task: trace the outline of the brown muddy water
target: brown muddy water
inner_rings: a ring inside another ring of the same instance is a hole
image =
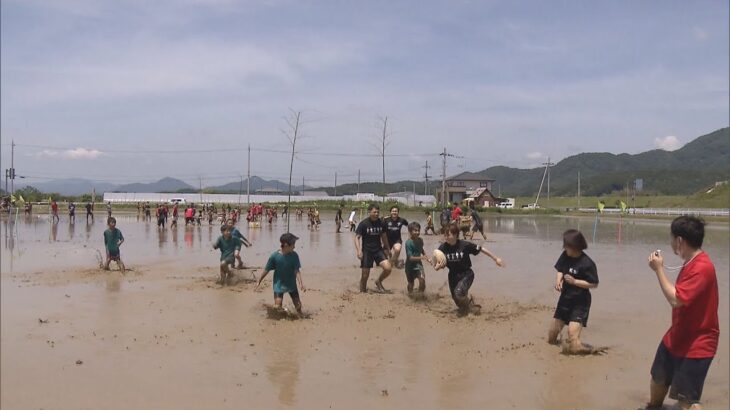
[[[66,219],[52,226],[45,215],[1,221],[1,349],[0,406],[4,409],[176,409],[227,408],[472,409],[635,409],[647,400],[650,365],[657,345],[669,325],[672,314],[646,261],[650,252],[662,248],[668,267],[682,264],[669,247],[669,221],[610,220],[591,217],[558,217],[510,216],[485,218],[489,241],[476,240],[504,259],[508,267],[499,269],[484,255],[473,258],[476,277],[471,292],[483,307],[481,315],[458,318],[445,285],[446,273],[426,266],[427,288],[425,298],[411,299],[405,293],[405,274],[397,269],[384,283],[392,294],[357,293],[359,271],[351,232],[334,233],[333,214],[323,213],[320,231],[308,231],[305,221],[291,220],[291,231],[301,238],[297,244],[307,291],[301,293],[307,320],[271,320],[264,305],[272,303],[270,276],[262,292],[254,292],[250,277],[259,274],[269,254],[278,248],[278,236],[286,230],[283,219],[257,229],[239,228],[255,244],[243,252],[248,269],[237,271],[238,284],[223,288],[215,284],[219,254],[210,248],[219,234],[219,225],[158,230],[154,223],[119,214],[117,226],[126,236],[121,255],[130,272],[101,271],[97,260],[103,252],[103,223],[86,224],[82,215],[73,226]],[[558,294],[553,290],[554,264],[561,251],[561,233],[570,227],[582,230],[590,243],[587,252],[597,264],[601,283],[594,291],[590,319],[582,339],[611,349],[603,356],[569,357],[544,341]],[[720,289],[721,344],[705,384],[703,401],[707,409],[726,409],[730,404],[728,301],[730,231],[725,223],[709,224],[704,247],[716,265]],[[440,237],[424,236],[427,251],[436,248]],[[423,222],[423,214],[407,213],[403,217]]]

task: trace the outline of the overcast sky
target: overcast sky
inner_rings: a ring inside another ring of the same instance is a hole
[[[149,182],[167,175],[210,186],[236,181],[247,172],[247,145],[251,146],[251,173],[265,178],[289,179],[288,136],[291,109],[302,112],[301,137],[293,173],[295,184],[332,185],[337,172],[339,183],[356,181],[359,168],[363,181],[382,179],[378,146],[384,117],[388,116],[387,181],[422,178],[428,161],[430,175],[440,175],[442,149],[464,158],[449,158],[447,175],[499,165],[527,168],[582,152],[637,153],[656,148],[675,149],[701,135],[729,125],[728,1],[378,1],[356,2],[184,0],[180,1],[2,0],[1,99],[2,169],[10,167],[10,140],[16,141],[15,168],[30,183],[69,176],[118,182]]]

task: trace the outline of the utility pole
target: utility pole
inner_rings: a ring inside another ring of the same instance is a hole
[[[302,176],[302,188],[301,192],[302,196],[305,189],[305,178],[306,177]]]
[[[202,178],[203,177],[199,176],[199,180],[200,196],[200,202],[202,205],[203,201],[203,197],[202,184]]]
[[[11,190],[11,197],[14,193],[14,181],[15,177],[14,160],[14,149],[15,143],[14,145],[14,140],[12,140],[11,147],[11,166],[10,170]]]
[[[248,166],[247,181],[247,205],[250,206],[250,181],[251,177],[250,172],[250,157],[251,153],[250,144],[248,144],[248,161],[247,168]]]
[[[546,166],[547,178],[547,202],[546,207],[549,208],[550,206],[550,167],[556,164],[550,162],[550,157],[548,157],[548,159],[546,163],[542,164]]]
[[[580,175],[580,171],[578,171],[578,208],[580,208],[581,204],[580,205],[581,196]]]
[[[334,177],[334,195],[336,198],[337,194],[337,172],[335,172]]]
[[[426,161],[425,164],[425,180],[424,195],[428,195],[428,186],[429,180],[428,169],[431,167],[428,165],[428,161]]]
[[[443,207],[445,207],[447,202],[446,197],[446,185],[445,181],[446,175],[446,158],[451,157],[462,158],[456,156],[452,154],[447,153],[445,146],[442,154],[438,154],[443,157],[442,180],[442,192],[441,194],[442,198],[441,202]]]
[[[388,117],[386,116],[383,122],[382,138],[381,142],[382,142],[382,160],[383,182],[383,202],[385,202],[386,191],[385,184],[386,183],[385,178],[385,152],[387,132],[387,127]]]
[[[360,169],[358,169],[358,174],[357,191],[358,196],[360,192]]]
[[[239,192],[238,199],[238,205],[240,208],[241,202],[242,184],[243,180],[243,176],[239,174],[240,178]]]

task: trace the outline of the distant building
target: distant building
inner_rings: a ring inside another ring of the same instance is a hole
[[[486,177],[480,174],[468,172],[463,173],[450,177],[446,179],[446,199],[448,203],[460,202],[466,199],[470,199],[475,201],[476,205],[486,207],[493,206],[500,201],[491,193],[492,184],[495,180]],[[441,190],[438,193],[438,200],[441,201]]]
[[[326,197],[330,195],[325,191],[302,191],[300,196],[312,197],[316,196],[317,197]]]
[[[255,192],[256,194],[261,195],[280,195],[284,192],[279,189],[267,187],[268,188],[263,188],[256,191]]]

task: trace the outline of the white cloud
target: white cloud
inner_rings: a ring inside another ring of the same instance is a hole
[[[694,27],[693,30],[693,35],[695,39],[700,40],[704,40],[708,38],[708,33],[704,30],[698,27]]]
[[[78,148],[60,151],[56,150],[45,149],[36,155],[40,157],[61,158],[70,159],[74,160],[79,159],[95,159],[105,154],[98,150],[94,149],[90,149],[79,147]]]
[[[663,138],[657,137],[654,141],[655,147],[667,151],[673,151],[681,147],[682,145],[678,138],[674,136],[667,136]]]
[[[531,152],[527,154],[526,153],[526,158],[533,160],[543,158],[544,156],[545,155],[540,152]]]

